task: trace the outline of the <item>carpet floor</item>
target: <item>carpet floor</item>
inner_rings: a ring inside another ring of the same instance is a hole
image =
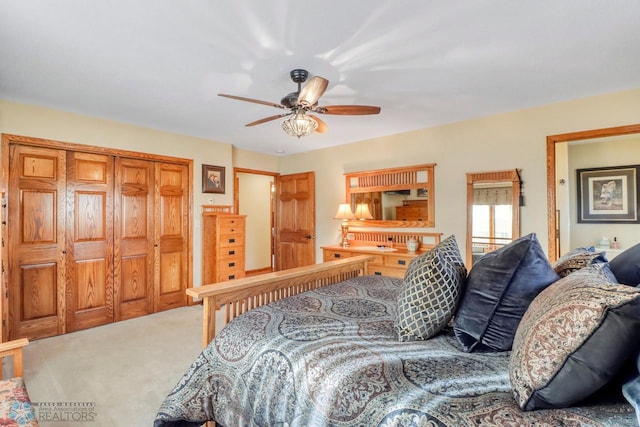
[[[55,337],[32,341],[24,350],[24,375],[31,400],[36,405],[40,425],[46,427],[120,427],[151,427],[157,411],[165,397],[176,384],[201,350],[202,324],[202,307],[197,305],[167,311]]]

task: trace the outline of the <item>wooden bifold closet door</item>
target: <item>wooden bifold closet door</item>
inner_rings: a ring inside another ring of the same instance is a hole
[[[185,165],[66,150],[18,145],[11,145],[9,164],[9,239],[8,261],[10,268],[8,277],[9,301],[9,338],[40,338],[92,327],[185,305],[189,263],[189,168]]]
[[[154,244],[154,163],[149,161],[117,158],[116,163],[116,181],[114,218],[115,230],[115,272],[117,293],[115,299],[115,320],[122,320],[135,317],[153,312],[153,297],[155,253]]]
[[[114,292],[113,259],[113,158],[109,156],[68,151],[66,166],[66,256],[66,332],[89,328],[113,322],[114,316],[113,296]]]
[[[8,213],[8,228],[9,242],[7,254],[9,267],[8,284],[10,339],[21,337],[45,337],[64,333],[64,324],[60,321],[64,318],[66,242],[65,238],[66,196],[66,153],[62,150],[16,146],[10,146],[10,165]]]

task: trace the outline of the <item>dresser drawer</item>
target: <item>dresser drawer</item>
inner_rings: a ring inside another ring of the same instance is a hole
[[[427,220],[427,207],[402,206],[400,207],[396,207],[396,220]]]
[[[329,261],[337,259],[347,258],[353,256],[354,254],[350,252],[346,251],[332,250],[324,250],[323,253],[323,261]]]
[[[240,246],[228,246],[220,249],[217,255],[217,259],[221,260],[226,259],[242,259],[244,256],[244,248]]]
[[[384,265],[384,256],[379,254],[376,254],[366,253],[366,255],[374,256],[373,260],[369,262],[369,265]],[[355,253],[351,255],[353,256],[360,255],[363,255],[360,253]]]
[[[394,267],[401,268],[406,270],[410,263],[413,258],[412,256],[390,256],[388,255],[384,257],[384,265],[390,267]]]
[[[374,275],[382,275],[392,277],[400,278],[404,278],[407,269],[403,268],[392,267],[381,265],[369,265],[368,273]]]
[[[221,231],[227,229],[235,229],[235,233],[239,231],[244,230],[244,226],[245,222],[244,218],[223,217],[219,219],[219,227]]]
[[[231,268],[227,268],[222,266],[221,265],[217,272],[218,281],[224,281],[236,279],[244,277],[245,273],[243,268],[235,267]]]
[[[242,232],[243,228],[236,225],[228,227],[220,227],[219,232],[220,235],[236,235],[243,234]]]
[[[219,241],[219,247],[222,249],[232,247],[237,247],[244,246],[244,239],[242,235],[238,234],[221,234]]]

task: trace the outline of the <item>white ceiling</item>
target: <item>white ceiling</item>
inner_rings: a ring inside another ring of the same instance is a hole
[[[229,143],[240,148],[274,154],[278,149],[290,154],[534,106],[640,87],[640,0],[324,0],[314,1],[262,0],[0,0],[0,98],[85,114]],[[322,116],[330,131],[297,139],[284,134],[278,120],[247,128],[245,123],[284,112],[275,108],[218,97],[219,92],[276,102],[297,88],[288,75],[293,68],[304,68],[331,81],[319,105],[350,104],[380,105],[382,112],[376,116]]]

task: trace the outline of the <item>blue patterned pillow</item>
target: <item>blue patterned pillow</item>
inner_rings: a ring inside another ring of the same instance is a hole
[[[531,301],[547,286],[559,279],[543,251],[535,234],[531,233],[514,241],[500,249],[487,253],[476,262],[469,273],[466,283],[466,289],[454,320],[454,333],[465,351],[505,351],[510,350],[517,327]]]
[[[400,341],[427,340],[442,330],[451,319],[455,311],[466,275],[466,270],[454,236],[450,236],[428,252],[413,259],[409,266],[402,286],[398,296],[398,303],[395,327]]]

